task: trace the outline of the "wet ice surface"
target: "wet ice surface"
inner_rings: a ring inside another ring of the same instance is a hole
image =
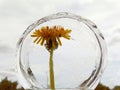
[[[105,37],[107,43],[108,49],[108,60],[106,69],[101,80],[101,82],[111,87],[112,87],[115,85],[119,85],[120,83],[119,79],[117,78],[120,78],[120,70],[117,68],[120,68],[119,64],[120,62],[120,55],[119,57],[120,49],[120,22],[119,18],[120,14],[120,9],[119,11],[120,5],[119,7],[120,1],[118,0],[69,0],[69,3],[65,3],[64,0],[53,0],[55,1],[43,0],[38,1],[36,0],[32,1],[32,0],[25,1],[21,0],[16,1],[16,0],[9,1],[7,0],[0,0],[0,12],[3,14],[0,14],[0,59],[1,57],[0,61],[3,62],[3,60],[7,61],[10,59],[9,63],[5,63],[2,65],[6,64],[8,65],[12,62],[13,58],[15,60],[14,56],[15,54],[15,49],[16,43],[18,39],[23,32],[26,28],[29,25],[38,19],[44,16],[60,11],[65,11],[70,12],[86,17],[96,23],[98,27],[102,32]],[[4,48],[3,47],[3,46],[8,46]]]

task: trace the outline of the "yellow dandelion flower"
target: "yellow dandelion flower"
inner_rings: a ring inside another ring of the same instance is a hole
[[[67,29],[65,30],[63,27],[59,26],[54,26],[52,27],[46,26],[44,27],[39,28],[41,29],[36,29],[31,36],[31,37],[35,37],[34,43],[42,45],[45,45],[46,49],[49,51],[50,55],[49,64],[49,68],[50,82],[50,88],[53,90],[55,90],[55,84],[54,75],[53,60],[53,52],[56,48],[57,50],[58,45],[60,45],[61,47],[62,43],[60,39],[62,37],[69,40],[70,39],[70,35],[69,35],[71,32],[71,30]]]
[[[47,26],[44,27],[39,28],[41,29],[36,29],[34,33],[33,31],[33,35],[32,33],[31,37],[36,37],[36,40],[35,38],[34,43],[42,45],[44,44],[48,50],[53,49],[53,50],[57,48],[59,44],[61,47],[62,43],[60,39],[62,37],[69,40],[70,39],[70,35],[68,34],[72,31],[68,29],[65,30],[63,27],[59,26],[55,26],[51,27]]]

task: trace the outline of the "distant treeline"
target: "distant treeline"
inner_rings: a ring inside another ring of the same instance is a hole
[[[13,82],[7,79],[7,77],[3,79],[0,83],[0,90],[25,90],[25,89],[21,87],[22,88],[18,88],[18,84],[15,80],[15,82]],[[104,84],[99,83],[95,90],[116,90],[120,90],[120,86],[116,86],[112,89],[111,89],[107,86],[103,85]]]
[[[120,90],[120,86],[116,86],[112,89],[111,89],[107,86],[106,86],[101,83],[99,83],[95,90]]]

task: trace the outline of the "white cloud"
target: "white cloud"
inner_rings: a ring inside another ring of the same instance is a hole
[[[120,1],[118,0],[0,0],[0,13],[1,11],[0,18],[0,45],[1,53],[6,52],[12,51],[13,47],[15,50],[16,43],[19,37],[27,27],[29,25],[38,19],[39,19],[44,16],[61,11],[61,12],[66,11],[70,12],[86,17],[95,22],[104,34],[107,42],[108,48],[109,60],[114,62],[110,64],[108,64],[108,68],[105,70],[112,70],[114,73],[113,75],[109,75],[109,77],[106,76],[101,80],[106,81],[107,81],[108,85],[109,85],[113,84],[106,80],[108,80],[111,78],[113,83],[119,83],[119,82],[116,78],[120,78],[116,68],[119,68],[117,67],[113,68],[115,69],[111,69],[115,66],[114,61],[118,61],[119,64],[120,60],[120,55],[119,57],[120,49],[120,22],[119,18],[120,14]],[[6,59],[7,58],[4,54],[4,58],[2,55],[1,57],[2,59]],[[106,75],[111,74],[111,71],[107,71]],[[114,80],[114,74],[118,75],[116,77]],[[112,68],[109,66],[113,65]]]

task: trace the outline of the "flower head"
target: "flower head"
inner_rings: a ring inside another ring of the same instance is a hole
[[[33,31],[33,35],[32,33],[31,37],[36,37],[36,40],[35,38],[34,43],[42,45],[44,44],[48,50],[54,49],[53,50],[57,48],[59,44],[61,47],[62,44],[60,38],[62,37],[69,40],[70,39],[70,35],[68,34],[72,31],[68,29],[65,30],[63,27],[59,26],[55,26],[51,27],[47,26],[45,27],[41,27],[40,29],[36,29],[34,33]]]

